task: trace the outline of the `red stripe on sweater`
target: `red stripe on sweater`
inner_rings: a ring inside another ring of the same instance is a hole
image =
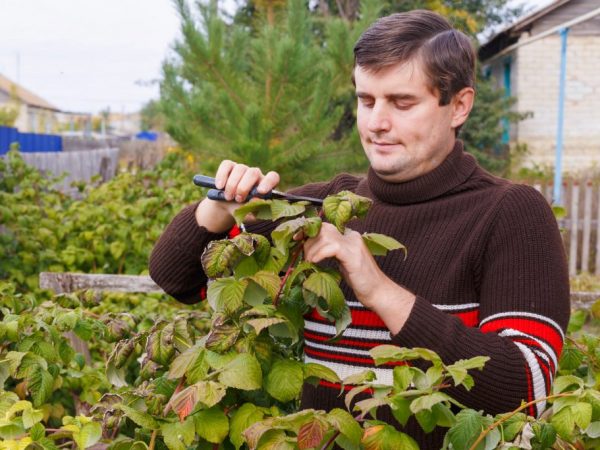
[[[346,346],[363,347],[369,349],[376,347],[376,346],[389,343],[389,341],[382,342],[368,341],[362,341],[344,338],[336,341],[332,344],[335,345],[342,344]],[[324,342],[330,340],[332,336],[324,336],[304,330],[304,336],[307,340],[311,340]]]
[[[525,368],[527,383],[527,402],[534,401],[534,396],[532,376],[531,371],[527,363],[526,362]],[[532,404],[527,407],[528,414],[531,416],[536,417],[536,412],[535,405]]]
[[[479,308],[474,310],[465,312],[451,313],[450,314],[458,318],[463,322],[465,326],[470,327],[475,327],[479,325]]]
[[[241,234],[241,229],[236,225],[234,225],[230,230],[228,233],[228,238],[231,239],[235,237],[240,234]]]
[[[369,310],[353,309],[351,307],[352,325],[358,326],[387,329],[386,325],[377,314]],[[467,327],[476,327],[479,323],[479,310],[475,308],[475,310],[463,312],[446,312],[460,319]],[[320,315],[316,309],[313,309],[307,316],[308,319],[324,323],[332,323]]]
[[[372,311],[366,310],[361,310],[351,309],[352,325],[357,326],[367,326],[372,328],[381,329],[387,329],[385,325],[378,315]],[[330,324],[331,322],[320,315],[316,309],[313,309],[308,315],[308,320],[313,320],[319,322]]]
[[[369,357],[361,357],[335,353],[320,350],[316,350],[309,347],[310,346],[305,346],[304,350],[306,354],[311,356],[323,358],[327,360],[338,361],[344,363],[354,363],[369,366],[375,366],[375,363],[373,359]],[[406,363],[402,361],[398,361],[396,362],[389,362],[380,366],[381,367],[393,367],[395,366],[406,365]]]
[[[543,348],[539,342],[534,340],[523,337],[514,336],[510,338],[515,342],[519,342],[531,348],[537,349],[545,354],[548,352]],[[549,362],[545,362],[545,364],[549,365],[553,373],[555,369],[551,358],[549,358]]]
[[[319,385],[325,387],[335,389],[339,392],[342,388],[342,384],[329,382],[325,380],[320,380]],[[344,391],[348,391],[352,390],[355,386],[353,385],[343,385],[343,387]],[[374,391],[370,388],[369,388],[364,391],[362,391],[366,394],[373,395]]]
[[[513,317],[511,318],[501,318],[490,321],[481,326],[482,332],[497,332],[506,329],[514,329],[541,339],[548,343],[559,356],[561,352],[563,344],[562,336],[551,326],[543,323],[534,319],[526,318]]]

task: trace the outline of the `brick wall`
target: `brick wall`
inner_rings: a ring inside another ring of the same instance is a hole
[[[513,95],[517,96],[516,108],[521,112],[530,111],[534,113],[533,117],[519,123],[512,134],[520,142],[526,142],[531,153],[526,165],[539,164],[554,165],[558,106],[560,62],[560,36],[552,35],[534,43],[518,48],[513,58]],[[570,35],[568,39],[567,53],[566,92],[564,115],[564,142],[563,167],[565,171],[575,172],[593,166],[600,166],[600,36],[584,36]]]

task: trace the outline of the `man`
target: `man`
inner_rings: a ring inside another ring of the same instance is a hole
[[[342,288],[352,312],[353,322],[336,345],[326,342],[336,331],[315,312],[305,319],[306,360],[326,364],[342,377],[374,366],[367,349],[386,342],[406,347],[426,347],[438,353],[446,363],[480,355],[491,357],[482,372],[474,371],[475,386],[471,391],[452,389],[448,392],[467,406],[494,414],[515,409],[522,402],[544,398],[549,391],[562,345],[569,314],[569,284],[562,242],[552,212],[543,197],[533,189],[494,177],[480,168],[455,137],[471,111],[474,99],[474,52],[468,38],[435,13],[420,10],[381,18],[366,31],[355,46],[354,80],[357,99],[357,127],[370,167],[366,179],[341,174],[330,182],[299,187],[294,193],[321,198],[346,189],[374,200],[366,219],[352,221],[344,235],[325,222],[319,235],[304,244],[305,258],[316,263],[334,257],[344,277]],[[154,249],[150,264],[151,277],[168,292],[183,302],[197,302],[200,289],[207,283],[198,258],[210,240],[224,237],[234,223],[231,213],[255,185],[262,194],[276,187],[280,177],[272,171],[263,176],[261,170],[224,160],[216,175],[216,185],[224,190],[228,202],[215,202],[207,199],[182,211],[171,223]],[[305,386],[301,405],[325,410],[344,405],[338,387],[323,382],[319,387]],[[369,254],[359,234],[368,231],[392,236],[408,247],[408,259],[400,251],[375,259]],[[414,421],[404,428],[424,448],[440,448],[444,429],[425,434]],[[379,382],[392,383],[391,369],[376,367]],[[247,224],[250,232],[269,233],[271,223]],[[529,414],[536,415],[545,407],[543,400],[526,409]],[[398,425],[388,412],[378,417]]]

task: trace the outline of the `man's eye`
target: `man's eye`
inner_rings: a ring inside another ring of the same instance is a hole
[[[374,104],[374,102],[373,101],[368,99],[360,98],[359,101],[361,104],[362,105],[368,108],[372,108]]]
[[[395,108],[401,110],[406,110],[410,109],[413,105],[412,103],[395,103]]]

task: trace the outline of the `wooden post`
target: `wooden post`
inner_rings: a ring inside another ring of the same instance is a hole
[[[591,181],[587,181],[585,186],[584,205],[583,232],[582,247],[582,251],[581,272],[589,272],[589,262],[591,239],[592,205],[592,185]]]
[[[598,187],[597,206],[597,210],[596,233],[596,249],[595,270],[595,274],[600,276],[600,186]]]
[[[577,246],[578,242],[578,232],[579,224],[578,217],[579,213],[578,209],[579,205],[579,186],[577,181],[574,181],[572,187],[572,197],[570,216],[571,219],[570,224],[569,268],[569,274],[572,276],[576,275],[577,267],[577,260],[578,250]]]

